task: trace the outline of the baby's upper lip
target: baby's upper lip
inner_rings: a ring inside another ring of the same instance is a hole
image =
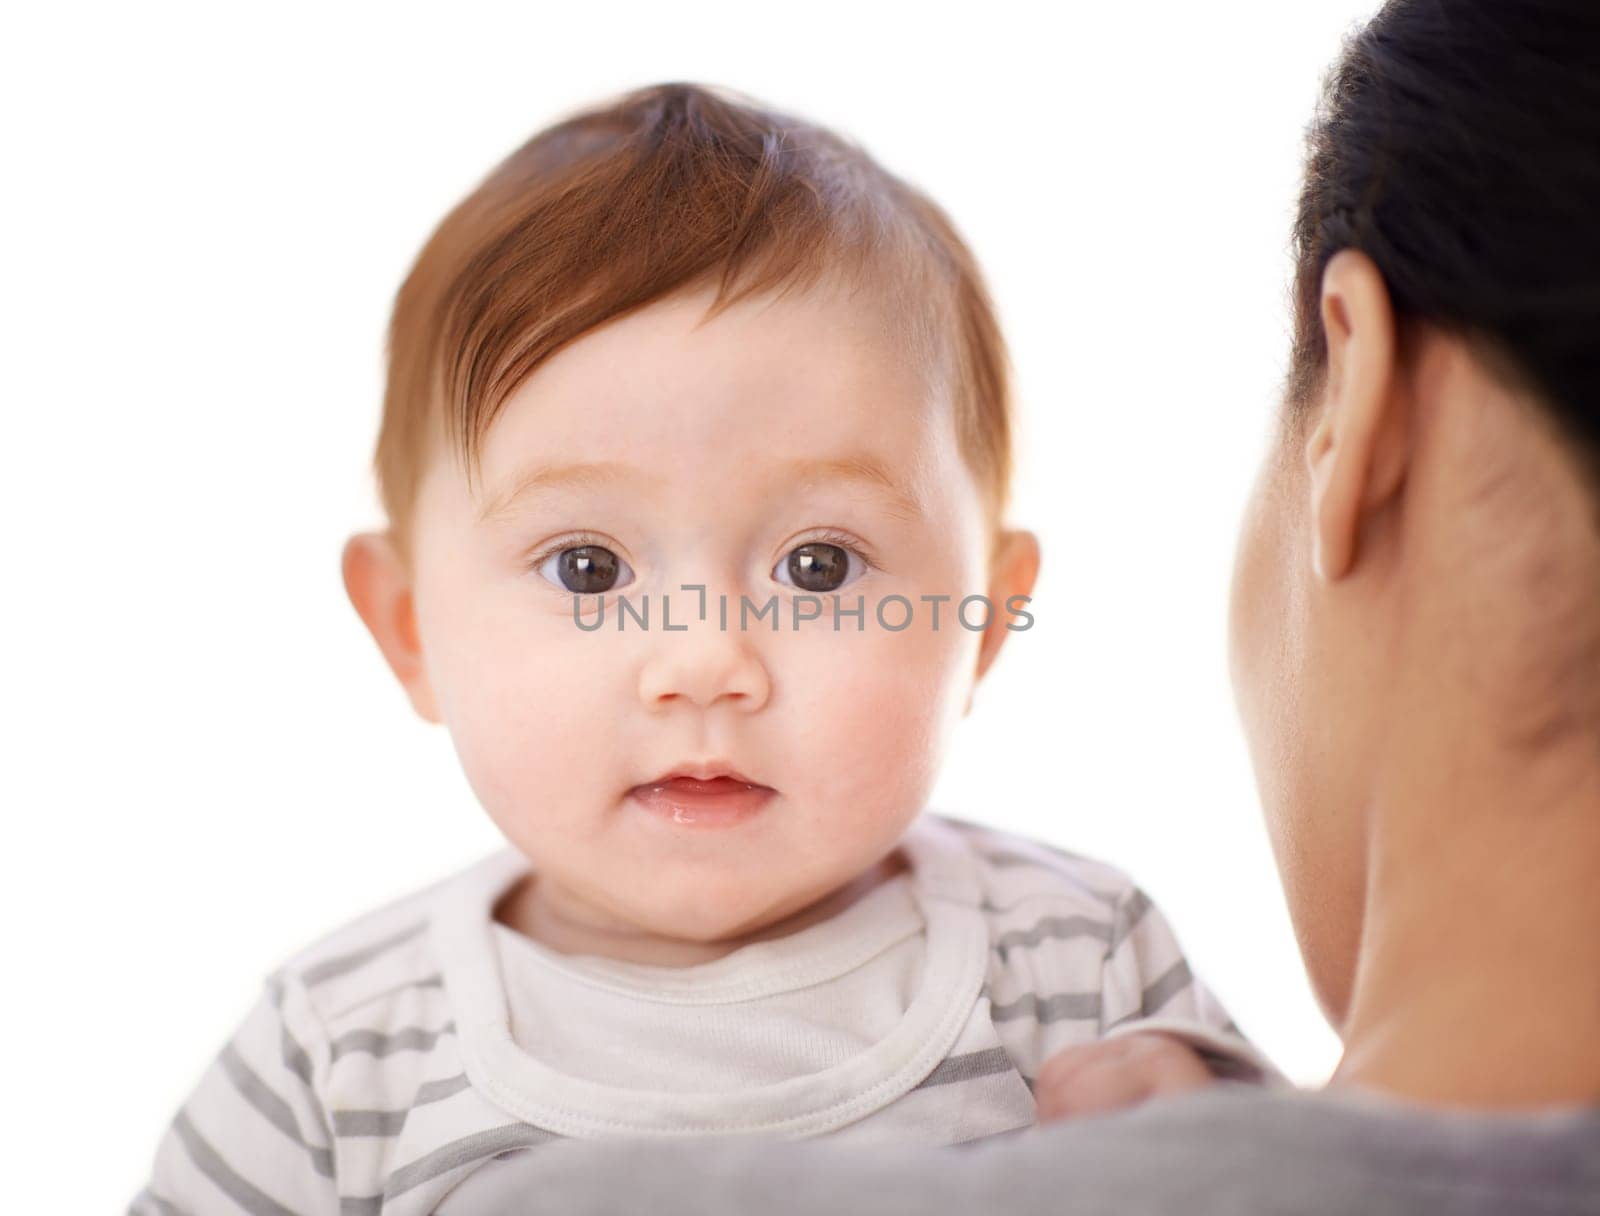
[[[707,781],[723,778],[762,788],[768,788],[748,777],[732,766],[724,762],[712,762],[680,764],[641,784],[648,786],[663,784],[679,778]]]

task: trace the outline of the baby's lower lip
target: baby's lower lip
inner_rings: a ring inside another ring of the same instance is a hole
[[[777,792],[769,788],[723,777],[707,781],[685,778],[636,786],[629,793],[629,797],[649,813],[685,827],[702,828],[731,827],[755,817]]]

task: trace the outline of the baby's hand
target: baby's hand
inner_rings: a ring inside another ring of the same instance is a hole
[[[1198,1053],[1183,1040],[1154,1030],[1137,1032],[1068,1048],[1049,1058],[1039,1070],[1034,1089],[1040,1123],[1083,1115],[1104,1113],[1155,1097],[1172,1095],[1209,1084],[1215,1079]]]

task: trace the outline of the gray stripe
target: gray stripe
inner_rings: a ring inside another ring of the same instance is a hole
[[[419,1106],[445,1099],[469,1087],[471,1083],[466,1075],[462,1073],[452,1077],[428,1082],[419,1087],[412,1106]]]
[[[312,1065],[308,1055],[285,1026],[282,1031],[280,1045],[282,1063],[308,1087],[312,1087]]]
[[[390,1175],[385,1185],[382,1200],[390,1200],[423,1183],[460,1166],[489,1157],[508,1149],[534,1146],[557,1138],[554,1133],[522,1123],[516,1123],[486,1130],[450,1143],[413,1162]]]
[[[1104,891],[1093,886],[1061,865],[1055,864],[1050,860],[1011,850],[979,850],[980,855],[991,864],[1000,868],[1025,866],[1043,869],[1062,877],[1100,901],[1109,905],[1115,903],[1118,897],[1115,893]]]
[[[410,1110],[334,1110],[332,1114],[334,1133],[342,1137],[377,1136],[384,1137],[398,1135],[403,1128]]]
[[[1178,993],[1189,986],[1192,980],[1191,970],[1186,960],[1180,958],[1165,973],[1150,984],[1142,993],[1140,1014],[1147,1017],[1153,1015]]]
[[[1008,1004],[991,1006],[991,1020],[997,1022],[1031,1017],[1042,1024],[1062,1020],[1099,1020],[1102,1014],[1102,995],[1098,992],[1071,992],[1054,994],[1044,997],[1029,993]]]
[[[127,1216],[145,1216],[139,1205],[144,1204],[146,1210],[152,1210],[159,1216],[184,1216],[180,1209],[144,1188],[136,1195],[129,1209]]]
[[[915,1088],[919,1089],[967,1080],[1012,1070],[1014,1066],[1009,1055],[1002,1046],[949,1057],[943,1061]]]
[[[1123,1016],[1105,1029],[1110,1030],[1132,1021],[1153,1015],[1174,996],[1190,984],[1192,977],[1187,961],[1181,959],[1145,988],[1141,996],[1141,1004],[1139,1008]]]
[[[308,1087],[312,1085],[313,1068],[307,1053],[289,1031],[284,1014],[285,985],[281,976],[275,973],[267,978],[267,984],[275,1012],[279,1015],[281,1027],[280,1052],[282,1063]]]
[[[1014,930],[1001,934],[993,944],[1003,963],[1009,951],[1022,947],[1034,947],[1047,940],[1068,940],[1079,937],[1090,937],[1109,945],[1113,938],[1114,927],[1112,923],[1080,915],[1046,917],[1025,930]]]
[[[1105,957],[1109,959],[1140,923],[1153,906],[1148,896],[1140,889],[1135,888],[1130,894],[1125,903],[1119,905],[1114,913],[1113,929]]]
[[[410,926],[388,937],[356,951],[324,960],[305,969],[300,975],[307,986],[313,986],[358,968],[374,957],[421,934],[426,928],[426,922],[422,921]]]
[[[286,1101],[270,1088],[262,1078],[250,1068],[230,1041],[221,1052],[220,1062],[236,1088],[246,1101],[269,1122],[279,1129],[287,1138],[306,1150],[317,1173],[331,1179],[334,1175],[332,1154],[329,1149],[315,1146],[304,1138],[295,1115]]]
[[[232,1170],[219,1154],[195,1129],[184,1112],[180,1111],[175,1117],[172,1125],[189,1156],[198,1169],[251,1216],[297,1216],[291,1210],[279,1204]]]
[[[369,1197],[342,1197],[340,1201],[340,1210],[341,1216],[380,1216],[384,1200],[381,1195]]]
[[[380,1058],[402,1050],[430,1050],[440,1037],[455,1033],[455,1024],[451,1020],[435,1031],[413,1026],[389,1034],[369,1029],[358,1029],[347,1032],[332,1041],[331,1048],[332,1059],[336,1060],[347,1054],[363,1052]]]
[[[332,1112],[334,1134],[341,1137],[392,1136],[401,1134],[411,1109],[445,1099],[471,1086],[465,1073],[426,1083],[418,1089],[414,1102],[410,1108],[395,1110],[341,1110]]]
[[[314,1094],[312,1063],[308,1054],[289,1031],[284,1015],[283,1003],[285,994],[284,982],[279,974],[273,974],[267,981],[273,1005],[280,1018],[280,1054],[282,1063]],[[331,1142],[333,1137],[326,1120],[320,1100],[312,1103],[312,1108],[322,1139]]]

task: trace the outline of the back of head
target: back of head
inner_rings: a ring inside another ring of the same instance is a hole
[[[511,392],[562,346],[612,319],[686,288],[716,282],[714,313],[752,294],[801,288],[826,278],[867,294],[910,357],[951,393],[959,438],[995,522],[1003,512],[1010,472],[1010,407],[1006,354],[991,304],[972,256],[941,209],[842,137],[726,91],[681,82],[643,88],[567,118],[536,135],[503,162],[439,224],[398,293],[390,328],[388,380],[376,461],[380,493],[399,547],[407,551],[410,514],[422,473],[442,445],[452,449],[472,478],[483,436]]]
[[[1294,230],[1294,341],[1285,413],[1245,522],[1232,604],[1231,654],[1236,688],[1296,932],[1321,1003],[1350,1045],[1343,1076],[1383,1076],[1383,1061],[1400,1061],[1379,1087],[1404,1092],[1435,1068],[1421,1095],[1432,1100],[1482,1079],[1472,1063],[1510,1058],[1484,1048],[1496,1026],[1526,1039],[1501,991],[1536,991],[1550,1009],[1549,985],[1527,985],[1528,927],[1559,946],[1570,975],[1572,939],[1551,932],[1549,893],[1594,890],[1595,804],[1573,796],[1600,788],[1600,611],[1600,247],[1600,5],[1593,0],[1389,0],[1344,42],[1310,124]],[[1561,867],[1585,856],[1583,877],[1566,886]],[[1521,1056],[1515,1069],[1517,1089],[1539,1081]],[[1340,549],[1330,576],[1318,553],[1330,538]],[[1461,996],[1491,978],[1494,1000]],[[1595,905],[1568,900],[1575,920]]]
[[[1295,225],[1296,325],[1289,397],[1298,404],[1312,400],[1327,354],[1317,305],[1323,272],[1334,253],[1350,247],[1369,255],[1383,275],[1398,318],[1420,320],[1470,339],[1487,363],[1534,396],[1591,465],[1600,465],[1600,5],[1592,0],[1391,0],[1348,43],[1329,77],[1309,133],[1306,172]]]
[[[1595,608],[1600,589],[1600,5],[1591,0],[1391,0],[1349,40],[1331,72],[1308,134],[1306,171],[1296,219],[1295,343],[1288,404],[1306,418],[1320,396],[1328,354],[1320,307],[1324,272],[1335,253],[1350,248],[1367,255],[1381,274],[1401,333],[1431,333],[1457,340],[1518,407],[1491,427],[1470,429],[1465,400],[1443,407],[1469,437],[1457,450],[1458,491],[1436,522],[1450,561],[1422,567],[1422,577],[1459,625],[1482,629],[1460,653],[1480,702],[1496,687],[1506,738],[1544,743],[1569,736],[1588,742],[1600,721],[1600,617]]]

